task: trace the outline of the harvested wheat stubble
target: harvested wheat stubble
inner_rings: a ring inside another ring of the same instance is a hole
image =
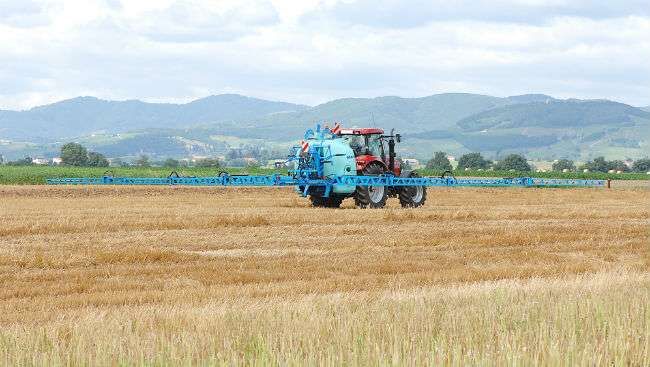
[[[0,361],[9,364],[207,364],[214,363],[307,364],[473,364],[648,365],[650,361],[650,192],[642,189],[432,189],[426,207],[404,210],[394,201],[384,210],[358,210],[348,199],[340,210],[312,208],[289,189],[147,187],[4,187],[0,188]]]

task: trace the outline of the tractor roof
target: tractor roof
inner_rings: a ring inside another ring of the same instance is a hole
[[[377,128],[343,128],[337,133],[340,135],[358,135],[379,134],[383,134],[384,130]]]

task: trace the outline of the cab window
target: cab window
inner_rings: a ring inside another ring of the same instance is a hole
[[[365,140],[363,136],[359,135],[343,135],[342,137],[350,146],[354,152],[355,156],[357,156],[365,154]]]
[[[367,145],[371,155],[379,157],[383,157],[384,155],[382,142],[380,134],[371,134],[367,136],[368,141]]]

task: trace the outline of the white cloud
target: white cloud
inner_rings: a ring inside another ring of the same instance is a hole
[[[458,10],[458,14],[443,20],[424,11],[414,19],[407,18],[400,26],[379,22],[396,2],[378,2],[375,14],[365,1],[309,0],[297,2],[286,0],[147,1],[89,0],[43,1],[28,3],[0,0],[0,75],[0,108],[25,108],[79,95],[94,95],[102,98],[183,101],[213,93],[234,92],[267,98],[313,104],[340,97],[387,95],[418,96],[444,92],[476,92],[497,95],[540,92],[562,97],[608,98],[640,105],[650,104],[650,19],[639,7],[637,1],[624,2],[607,17],[608,6],[598,3],[588,12],[588,2],[521,0],[491,2],[496,8],[509,6],[515,9],[509,17],[494,17],[488,8],[480,17],[482,1]],[[539,10],[535,18],[516,18],[525,7]],[[416,10],[429,2],[414,0],[410,5]],[[358,19],[355,11],[363,8],[367,19]],[[454,9],[449,5],[444,6],[448,14]]]

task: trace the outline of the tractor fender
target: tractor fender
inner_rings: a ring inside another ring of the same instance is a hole
[[[358,173],[362,172],[365,168],[366,167],[371,164],[378,164],[382,167],[384,171],[388,171],[388,168],[386,164],[382,161],[373,156],[365,155],[367,156],[360,156],[356,157],[356,168]]]

